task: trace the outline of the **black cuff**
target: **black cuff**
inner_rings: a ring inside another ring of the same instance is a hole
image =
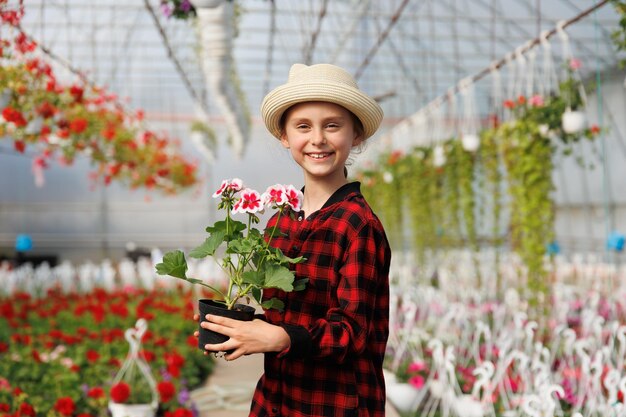
[[[304,358],[309,357],[312,353],[312,342],[310,334],[307,329],[301,326],[286,324],[284,323],[280,325],[286,331],[290,338],[291,342],[291,346],[285,356],[290,357],[295,357]]]

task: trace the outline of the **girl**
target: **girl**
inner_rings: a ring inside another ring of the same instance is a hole
[[[281,216],[278,226],[281,235],[271,241],[289,257],[303,256],[308,260],[295,266],[296,278],[308,278],[306,290],[288,293],[277,290],[266,290],[264,296],[281,298],[286,306],[283,311],[267,310],[261,319],[244,322],[208,315],[202,326],[230,337],[226,342],[204,347],[211,352],[234,350],[224,358],[231,361],[247,354],[265,353],[264,373],[258,382],[252,402],[250,416],[330,416],[385,416],[385,389],[382,368],[388,335],[389,295],[388,275],[391,253],[383,227],[362,196],[359,183],[347,181],[345,165],[352,149],[360,145],[378,129],[383,116],[382,109],[375,101],[360,91],[352,77],[341,68],[327,64],[307,66],[295,63],[290,70],[288,82],[270,92],[262,102],[261,113],[268,130],[288,149],[304,173],[303,210],[293,216]],[[271,228],[278,220],[274,217],[267,223]]]

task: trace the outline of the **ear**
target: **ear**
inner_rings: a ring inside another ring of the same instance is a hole
[[[359,133],[355,133],[355,136],[352,143],[352,147],[355,147],[359,145],[364,141],[363,138],[363,134]]]
[[[287,136],[285,132],[284,131],[281,133],[280,140],[282,145],[287,149],[289,149],[290,148]]]

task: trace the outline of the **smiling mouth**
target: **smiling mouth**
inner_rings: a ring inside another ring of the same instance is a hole
[[[331,155],[331,153],[309,153],[308,156],[314,159],[320,160],[325,158]]]

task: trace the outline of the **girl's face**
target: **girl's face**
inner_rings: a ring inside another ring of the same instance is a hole
[[[283,133],[281,137],[282,144],[291,151],[292,156],[305,172],[305,179],[328,182],[345,182],[344,167],[352,148],[362,142],[362,134],[356,129],[352,114],[342,106],[325,102],[306,102],[295,105],[288,110],[284,119]]]

